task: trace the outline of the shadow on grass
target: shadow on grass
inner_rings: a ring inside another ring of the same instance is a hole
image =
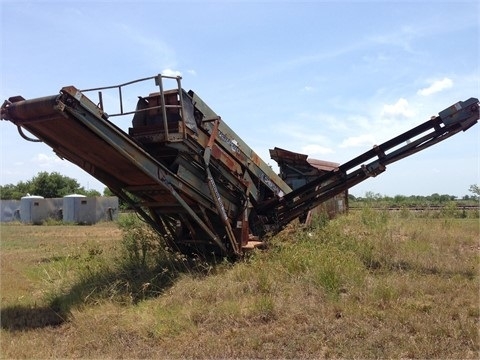
[[[105,300],[111,301],[121,305],[130,305],[149,298],[157,297],[173,285],[182,274],[189,274],[195,276],[207,276],[216,266],[216,262],[202,262],[181,259],[177,262],[169,260],[154,267],[122,265],[115,271],[91,271],[85,275],[66,292],[49,296],[46,306],[15,305],[1,309],[0,316],[1,328],[10,331],[18,331],[48,327],[60,326],[70,318],[71,310],[82,305],[95,304]]]
[[[33,306],[31,307],[16,305],[10,307],[2,308],[0,314],[1,325],[2,329],[13,331],[19,331],[23,330],[41,328],[49,326],[57,326],[61,324],[67,319],[57,310],[51,307],[41,307]]]
[[[416,272],[421,275],[434,275],[447,278],[458,276],[462,277],[468,280],[474,280],[476,275],[477,275],[474,269],[458,270],[449,270],[440,268],[434,265],[429,266],[425,266],[403,260],[399,261],[384,260],[380,261],[376,260],[371,260],[368,262],[364,262],[365,266],[372,271],[397,271]]]

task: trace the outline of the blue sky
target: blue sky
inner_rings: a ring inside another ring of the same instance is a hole
[[[31,98],[56,94],[64,86],[73,85],[80,89],[117,84],[157,74],[181,74],[183,87],[194,90],[250,146],[268,163],[276,167],[267,152],[275,146],[307,154],[311,157],[341,163],[423,122],[457,101],[480,96],[480,4],[476,1],[437,2],[407,1],[392,2],[300,1],[138,1],[133,2],[69,1],[0,1],[1,21],[1,68],[0,101],[15,95]],[[368,191],[385,195],[428,195],[434,193],[462,196],[468,194],[469,185],[479,184],[480,124],[465,132],[388,167],[386,172],[351,189],[352,195],[363,196]],[[41,171],[56,171],[77,179],[82,186],[103,191],[103,185],[73,165],[59,159],[48,146],[23,140],[11,123],[1,120],[1,185],[28,180]],[[132,95],[132,105],[137,97],[155,90],[154,83]],[[113,120],[126,131],[131,119]]]

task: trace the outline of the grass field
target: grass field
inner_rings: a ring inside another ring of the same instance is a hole
[[[394,214],[366,209],[325,223],[320,219],[308,230],[294,224],[269,241],[269,247],[233,264],[219,259],[216,264],[169,254],[152,246],[151,233],[146,229],[125,234],[114,222],[91,226],[1,224],[1,255],[1,358],[386,358],[407,358],[476,359],[480,357],[479,327],[480,323],[479,293],[480,225],[478,219],[418,218],[408,212]]]

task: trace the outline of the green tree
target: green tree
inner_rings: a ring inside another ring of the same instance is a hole
[[[15,185],[11,184],[6,184],[8,185],[0,186],[0,198],[3,199],[14,199],[18,198],[20,194],[17,193],[17,190]]]
[[[101,193],[98,191],[93,189],[87,190],[83,190],[83,186],[82,188],[78,189],[77,193],[90,197],[94,197],[101,196]]]
[[[37,176],[33,177],[31,181],[32,185],[32,194],[39,195],[48,198],[62,197],[66,195],[74,193],[81,189],[79,184],[76,180],[62,175],[57,172],[53,172],[49,174],[48,172],[40,172]]]
[[[475,200],[478,200],[480,197],[480,186],[477,184],[472,184],[471,186],[470,184],[469,191],[472,192],[475,196]]]
[[[407,197],[403,195],[397,194],[399,195],[395,195],[393,199],[393,203],[397,206],[401,206],[406,204],[407,200]]]
[[[103,192],[103,196],[115,196],[113,192],[109,189],[111,188],[105,187]]]
[[[379,193],[375,193],[372,191],[368,191],[365,193],[365,197],[367,200],[368,201],[373,202],[371,201],[376,201],[381,200],[383,196]]]
[[[24,182],[21,181],[15,185],[13,184],[9,184],[1,186],[0,187],[0,198],[3,199],[19,199],[27,194],[32,192],[31,182],[30,181]]]
[[[62,197],[66,195],[75,193],[93,197],[102,195],[96,190],[86,190],[74,179],[60,174],[56,172],[49,173],[47,172],[40,172],[30,180],[25,182],[21,181],[15,185],[11,184],[0,186],[0,199],[19,199],[27,194],[38,195],[48,198]]]
[[[119,205],[120,209],[124,210],[129,209],[130,206],[128,202],[126,202],[123,198],[119,197]],[[117,196],[110,188],[106,187],[105,187],[103,192],[103,196]],[[127,196],[131,197],[129,198],[134,198],[133,195],[127,193]]]

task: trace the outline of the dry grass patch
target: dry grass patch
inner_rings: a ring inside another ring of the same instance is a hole
[[[148,256],[138,270],[124,266],[112,252],[121,241],[119,236],[95,243],[96,254],[91,257],[91,239],[85,242],[84,227],[79,227],[79,238],[71,237],[72,247],[50,248],[59,254],[41,251],[35,256],[37,241],[26,242],[24,246],[6,244],[1,255],[26,262],[15,265],[19,274],[31,281],[28,290],[16,287],[10,278],[5,279],[2,260],[2,298],[4,281],[14,294],[1,309],[12,308],[25,291],[55,294],[56,301],[69,303],[68,320],[56,326],[27,327],[14,331],[2,328],[0,341],[3,357],[11,358],[340,358],[479,358],[479,224],[477,219],[420,219],[367,210],[307,229],[294,225],[270,241],[270,247],[236,263],[198,264],[190,271],[177,267],[184,259],[162,255]],[[58,282],[45,282],[45,276],[37,275],[45,268],[58,273]],[[37,260],[51,256],[68,256],[60,260],[42,262]],[[38,296],[42,305],[52,305],[51,298]],[[35,309],[34,298],[26,295],[28,300],[23,302]],[[117,234],[114,225],[104,227],[105,232]],[[94,270],[87,276],[86,267]],[[75,260],[67,254],[79,255]]]

